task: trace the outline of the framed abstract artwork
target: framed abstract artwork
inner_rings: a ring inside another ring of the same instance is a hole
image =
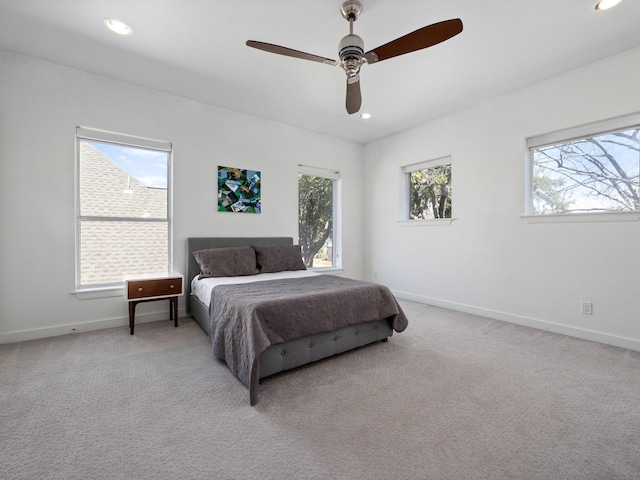
[[[218,211],[224,212],[261,213],[261,175],[260,171],[242,169],[222,166],[218,166]]]

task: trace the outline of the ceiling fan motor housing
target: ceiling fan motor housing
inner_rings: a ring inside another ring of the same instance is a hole
[[[344,37],[339,44],[339,56],[342,62],[342,66],[349,77],[359,74],[358,73],[361,65],[362,65],[364,57],[364,41],[357,35],[351,34]]]

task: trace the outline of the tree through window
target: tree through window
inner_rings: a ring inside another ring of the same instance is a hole
[[[569,141],[537,146],[531,149],[533,165],[532,192],[533,213],[537,215],[567,213],[640,211],[639,173],[640,169],[640,127],[634,127],[608,133],[587,136]]]
[[[408,208],[403,205],[403,220],[421,220],[448,219],[452,218],[452,165],[450,161],[450,156],[403,167],[402,172],[405,177],[406,192],[403,187],[404,202],[408,202]]]
[[[298,210],[299,242],[302,252],[303,260],[307,268],[339,268],[340,264],[339,218],[338,217],[340,196],[339,191],[340,182],[338,173],[306,168],[298,174]]]

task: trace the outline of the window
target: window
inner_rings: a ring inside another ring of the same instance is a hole
[[[446,157],[403,167],[402,172],[403,179],[402,198],[402,220],[419,220],[452,219],[452,190],[451,186],[452,172],[451,157]]]
[[[615,212],[640,212],[639,182],[640,160],[640,115],[631,115],[528,139],[530,167],[528,171],[529,176],[527,189],[530,197],[527,201],[527,214],[540,215]]]
[[[171,270],[170,172],[171,144],[163,142],[79,127],[76,131],[77,153],[77,242],[76,282],[78,290],[96,288],[121,286],[125,276],[167,272]]]
[[[341,244],[340,227],[341,223],[340,192],[341,182],[339,173],[317,168],[300,166],[298,178],[298,215],[299,237],[304,262],[307,268],[341,268]]]

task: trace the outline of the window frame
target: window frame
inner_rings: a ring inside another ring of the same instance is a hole
[[[81,222],[89,220],[110,222],[119,221],[142,223],[167,223],[167,274],[173,270],[173,150],[171,142],[140,137],[87,127],[77,126],[75,134],[75,287],[74,293],[81,299],[98,298],[121,295],[125,285],[125,280],[116,282],[89,284],[81,284]],[[161,151],[167,153],[167,210],[166,219],[127,217],[82,216],[80,201],[80,146],[82,141],[92,141],[120,146]]]
[[[529,223],[569,223],[592,222],[635,221],[640,220],[640,210],[616,212],[612,211],[592,212],[572,212],[545,214],[536,214],[534,207],[533,185],[534,173],[534,166],[533,150],[538,148],[581,140],[586,138],[602,136],[609,134],[640,127],[640,112],[630,114],[580,125],[526,138],[525,145],[524,212],[522,216]]]
[[[424,226],[449,226],[454,219],[453,197],[451,200],[451,218],[415,219],[410,218],[411,205],[411,173],[417,171],[443,166],[450,165],[452,173],[451,180],[452,190],[453,192],[453,173],[454,163],[451,155],[447,155],[400,167],[400,198],[399,223],[403,225]]]
[[[331,271],[342,270],[343,266],[342,259],[342,179],[339,171],[306,165],[298,164],[298,174],[327,178],[332,180],[332,195],[333,209],[332,214],[333,218],[332,251],[332,266],[328,267],[311,267],[307,270],[316,271]]]

